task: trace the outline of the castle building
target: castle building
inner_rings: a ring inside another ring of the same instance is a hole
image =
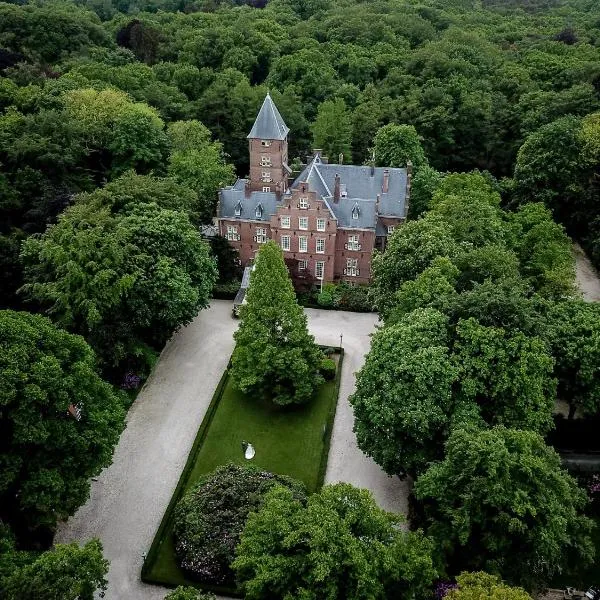
[[[295,261],[299,272],[306,272],[322,282],[345,281],[359,283],[368,283],[371,276],[371,262],[374,249],[385,250],[387,236],[406,219],[410,194],[412,168],[380,168],[329,163],[319,150],[315,150],[311,159],[297,178],[290,184],[291,169],[288,165],[288,128],[268,93],[249,134],[250,168],[249,179],[238,179],[235,184],[219,191],[218,222],[219,232],[237,249],[243,266],[252,261],[261,244],[271,239],[280,244],[287,262]]]

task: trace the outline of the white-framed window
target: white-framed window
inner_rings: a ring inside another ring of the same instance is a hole
[[[270,182],[271,180],[271,172],[269,171],[262,171],[262,181],[265,182]]]
[[[270,192],[271,190],[272,189],[268,186],[263,186],[262,189],[263,192]]]
[[[316,239],[316,252],[319,253],[324,253],[325,251],[325,239],[321,238]]]
[[[242,208],[241,203],[237,202],[239,203],[235,206],[235,216],[240,216],[241,214]]]
[[[326,229],[326,219],[322,218],[318,218],[317,221],[317,231],[324,232]]]
[[[302,259],[298,261],[298,270],[303,271],[307,269],[308,267],[308,262],[306,259]]]
[[[302,230],[307,230],[308,228],[308,217],[299,217],[298,224],[299,229]]]
[[[226,239],[230,241],[239,241],[240,239],[240,235],[238,234],[237,227],[229,225],[227,227],[226,235]]]
[[[256,228],[255,234],[255,241],[260,244],[266,243],[267,239],[267,229],[265,228]]]
[[[290,229],[291,224],[290,226],[291,221],[290,220],[290,216],[282,216],[281,219],[281,227],[285,229]]]
[[[318,280],[323,279],[324,273],[324,261],[317,261],[315,265],[315,276]]]
[[[281,236],[281,247],[283,251],[290,251],[291,245],[291,237],[288,235],[283,235],[285,236]]]
[[[271,140],[261,140],[261,146],[266,147],[270,147],[271,145]]]
[[[352,211],[352,218],[357,221],[360,215],[360,209],[356,206],[355,206]]]
[[[299,203],[298,207],[301,209],[308,209],[309,207],[308,198],[306,197],[300,197],[299,199]]]
[[[388,225],[387,228],[387,234],[390,235],[392,234],[395,228],[395,226],[393,225]]]
[[[358,276],[359,274],[358,263],[358,259],[348,258],[346,261],[346,268],[343,273],[348,276]]]
[[[255,216],[257,219],[261,219],[263,215],[263,209],[261,204],[258,204],[255,210]]]
[[[269,167],[273,164],[272,163],[271,157],[262,155],[261,158],[260,162],[261,166]]]
[[[299,239],[299,252],[307,252],[308,250],[308,238],[305,236],[299,236],[298,241]]]
[[[353,234],[348,236],[348,241],[346,245],[346,250],[358,251],[362,248],[359,242],[359,235],[357,234]]]

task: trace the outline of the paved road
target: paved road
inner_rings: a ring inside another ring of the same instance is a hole
[[[579,244],[574,244],[574,251],[576,262],[576,282],[582,293],[585,301],[592,302],[596,302],[600,301],[600,279],[595,269]]]
[[[101,538],[106,556],[110,561],[108,600],[163,600],[166,589],[144,584],[139,580],[143,553],[148,549],[174,489],[203,416],[233,349],[233,333],[238,322],[230,318],[231,302],[215,300],[209,309],[201,312],[191,324],[176,334],[164,350],[154,372],[129,412],[127,426],[116,449],[113,463],[93,484],[89,501],[66,523],[59,526],[56,542],[84,541],[94,537]],[[345,357],[339,403],[334,428],[326,478],[328,482],[345,481],[371,489],[382,506],[391,510],[406,511],[407,485],[386,475],[357,449],[352,429],[352,414],[347,398],[354,388],[354,372],[359,369],[369,348],[369,334],[375,329],[376,315],[331,311],[308,310],[309,327],[319,343],[337,346],[342,332]]]

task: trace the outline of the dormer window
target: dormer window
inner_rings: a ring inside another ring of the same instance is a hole
[[[352,219],[354,220],[358,220],[360,215],[360,209],[358,205],[359,204],[355,204],[352,210]]]
[[[239,217],[240,215],[241,217],[242,207],[241,202],[238,202],[235,207],[235,216]]]
[[[263,215],[263,208],[261,204],[258,204],[256,208],[255,213],[256,218],[261,219]]]
[[[271,144],[271,140],[261,140],[261,146],[266,147],[270,147]]]

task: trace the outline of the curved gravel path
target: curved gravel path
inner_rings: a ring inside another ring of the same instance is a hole
[[[576,281],[585,301],[592,302],[596,302],[600,301],[600,279],[597,272],[591,263],[589,259],[579,244],[574,244],[574,251],[576,263]]]
[[[139,578],[144,554],[148,549],[174,489],[209,402],[233,349],[233,334],[238,322],[231,318],[231,302],[217,300],[206,310],[201,312],[192,323],[178,332],[166,346],[152,375],[129,411],[126,428],[115,451],[114,461],[92,485],[90,500],[71,518],[59,526],[56,542],[84,541],[96,536],[103,542],[105,556],[111,561],[107,600],[162,600],[168,590],[142,583]],[[377,465],[358,450],[352,429],[353,419],[347,396],[354,390],[354,374],[363,364],[377,320],[377,315],[307,309],[310,329],[318,343],[337,346],[342,333],[345,356],[339,402],[333,431],[326,482],[345,481],[371,490],[383,508],[407,513],[408,484],[387,476]]]

